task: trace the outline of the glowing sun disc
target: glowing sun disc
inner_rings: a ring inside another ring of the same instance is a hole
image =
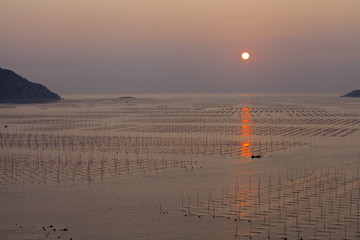
[[[248,52],[244,52],[243,54],[242,52],[242,58],[245,60],[249,59],[250,55]]]

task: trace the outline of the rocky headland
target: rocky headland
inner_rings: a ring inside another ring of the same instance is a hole
[[[40,84],[31,82],[10,70],[0,68],[0,103],[43,103],[55,101],[62,99],[58,94],[54,93],[49,90],[44,86]]]
[[[351,92],[342,96],[343,97],[360,97],[360,90],[355,90]]]

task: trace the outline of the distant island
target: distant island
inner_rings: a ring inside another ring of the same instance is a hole
[[[355,90],[351,92],[340,97],[360,97],[360,90]]]
[[[0,68],[0,103],[43,103],[55,101],[62,99],[58,94],[54,93],[49,90],[43,85],[31,82],[10,70]]]
[[[120,99],[133,99],[135,98],[130,96],[127,96],[123,97],[117,97]]]

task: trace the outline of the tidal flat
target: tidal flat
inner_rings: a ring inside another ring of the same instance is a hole
[[[332,95],[267,95],[263,94],[151,95],[134,94],[130,97],[112,96],[67,96],[66,100],[45,104],[1,104],[0,109],[0,240],[39,239],[238,239],[360,239],[360,100],[343,98]],[[254,154],[261,158],[250,158]]]

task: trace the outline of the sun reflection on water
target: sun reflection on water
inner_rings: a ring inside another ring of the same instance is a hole
[[[240,117],[240,124],[241,122],[240,129],[240,134],[243,138],[245,135],[246,139],[244,141],[242,138],[240,147],[239,152],[242,157],[249,157],[253,154],[251,150],[252,144],[249,138],[252,134],[251,119],[250,111],[251,113],[251,108],[244,107],[242,110]]]

